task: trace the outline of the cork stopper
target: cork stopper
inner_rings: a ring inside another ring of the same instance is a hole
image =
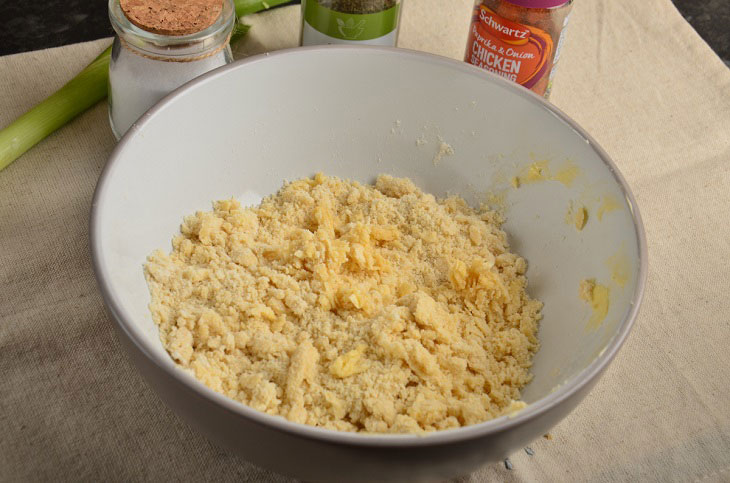
[[[176,36],[187,35],[201,31],[212,25],[220,15],[223,7],[223,0],[119,0],[121,9],[130,22],[142,29],[156,34]]]

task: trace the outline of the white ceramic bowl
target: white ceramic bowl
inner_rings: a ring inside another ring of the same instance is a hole
[[[91,215],[91,240],[98,283],[132,360],[162,399],[190,424],[255,464],[306,480],[430,480],[468,473],[486,462],[496,461],[545,433],[579,403],[617,353],[637,314],[647,270],[645,239],[639,213],[627,185],[605,152],[581,129],[558,110],[526,90],[466,64],[426,54],[392,49],[348,47],[317,47],[283,51],[242,61],[203,76],[173,93],[145,115],[122,140],[111,157],[98,183]],[[436,195],[458,193],[474,204],[491,192],[504,203],[512,249],[528,258],[529,293],[545,303],[539,336],[543,345],[534,359],[534,379],[523,392],[529,406],[518,414],[467,427],[420,436],[367,435],[342,433],[296,424],[258,412],[214,392],[176,367],[159,342],[157,329],[148,311],[149,295],[142,268],[146,256],[156,248],[168,249],[184,215],[211,208],[210,201],[235,196],[249,204],[277,190],[283,182],[319,172],[369,182],[380,172],[410,177],[423,189]],[[579,282],[591,277],[611,287],[609,314],[597,328],[588,328],[592,308],[578,297]],[[510,179],[539,160],[547,160],[552,175],[566,166],[576,165],[578,175],[571,184],[550,180],[510,188]],[[585,203],[590,218],[582,232],[564,221],[570,201]],[[433,164],[440,139],[452,145],[455,153]],[[622,264],[627,278],[623,287],[611,280],[617,263]],[[598,220],[598,211],[608,197],[614,204]]]

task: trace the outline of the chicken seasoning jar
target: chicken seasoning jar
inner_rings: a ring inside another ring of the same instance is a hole
[[[548,99],[550,94],[555,67],[558,61],[573,0],[476,0],[465,56],[465,61],[517,83]]]
[[[302,16],[301,45],[336,44],[359,44],[387,46],[396,46],[401,6],[401,0],[302,0]]]

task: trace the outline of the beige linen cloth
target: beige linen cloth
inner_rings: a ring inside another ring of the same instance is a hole
[[[541,438],[532,444],[534,457],[520,451],[511,456],[512,471],[498,462],[460,481],[730,481],[730,107],[730,70],[716,57],[667,0],[577,0],[551,100],[591,132],[615,160],[636,195],[645,222],[650,254],[649,278],[643,308],[628,342],[588,398],[552,431],[552,441]],[[287,481],[216,447],[176,418],[157,398],[126,359],[117,342],[92,273],[87,228],[91,196],[101,169],[114,146],[105,104],[100,104],[36,147],[0,174],[0,480],[183,480]],[[6,124],[66,82],[110,42],[106,40],[0,58],[0,127]],[[471,0],[405,0],[400,46],[461,58],[466,38]],[[298,36],[299,7],[287,7],[249,18],[254,28],[237,52],[239,56],[294,46]]]

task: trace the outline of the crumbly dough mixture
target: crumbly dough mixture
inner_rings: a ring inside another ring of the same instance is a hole
[[[258,410],[297,422],[338,430],[383,433],[414,433],[458,427],[481,422],[516,409],[521,389],[530,379],[531,358],[540,345],[536,337],[542,304],[526,295],[526,260],[510,252],[499,214],[488,211],[476,212],[457,196],[440,201],[418,189],[410,180],[381,175],[373,187],[320,175],[287,184],[257,207],[243,209],[236,200],[216,201],[213,212],[199,212],[185,219],[169,255],[157,250],[147,259],[146,273],[152,296],[151,310],[163,344],[175,361],[213,389]]]
[[[566,214],[565,220],[567,224],[571,224],[575,226],[576,230],[582,231],[586,224],[588,220],[588,212],[584,205],[578,203],[570,202],[568,210]]]
[[[579,289],[579,297],[590,304],[593,312],[588,324],[588,328],[594,329],[600,326],[605,319],[608,313],[610,302],[610,293],[609,288],[604,285],[597,283],[595,279],[585,279],[580,282]]]

